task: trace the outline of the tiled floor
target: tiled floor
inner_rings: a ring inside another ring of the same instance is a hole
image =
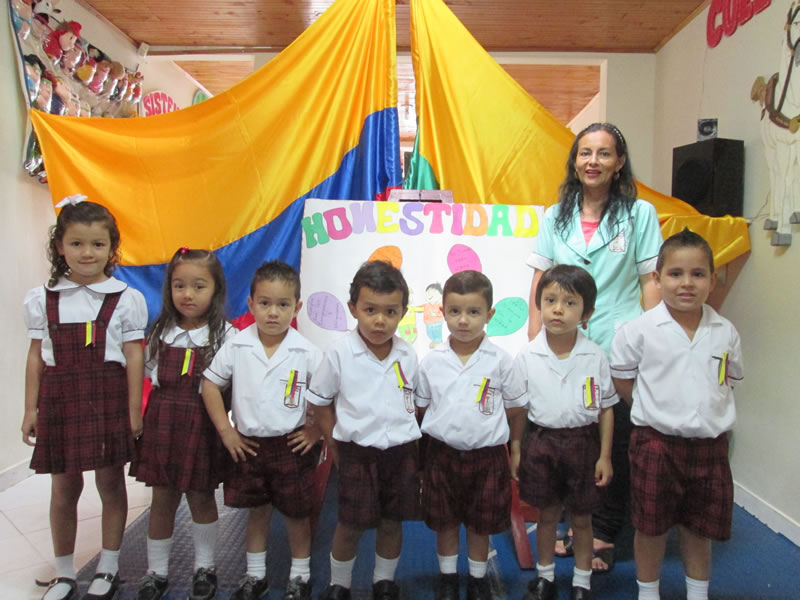
[[[47,581],[53,577],[53,554],[49,521],[50,475],[33,475],[23,481],[0,493],[0,598],[4,600],[39,600],[45,589],[36,585],[36,580]],[[75,564],[77,571],[99,552],[101,543],[100,526],[101,503],[95,487],[93,472],[85,473],[85,484],[78,508],[79,519],[75,555]],[[128,524],[142,513],[150,504],[150,489],[128,477]]]

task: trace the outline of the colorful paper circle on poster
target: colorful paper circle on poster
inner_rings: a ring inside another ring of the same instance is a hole
[[[140,105],[140,112],[141,116],[150,116],[169,113],[179,110],[180,108],[173,98],[163,91],[154,91],[145,95],[142,99]]]
[[[305,304],[306,310],[311,321],[313,323],[324,329],[334,331],[347,331],[347,324],[345,312],[343,305],[333,294],[326,292],[317,292],[310,295]]]
[[[192,105],[198,104],[203,101],[207,100],[209,97],[204,90],[198,89],[193,96]]]
[[[476,252],[467,246],[460,244],[454,244],[447,256],[447,263],[450,270],[453,274],[466,270],[482,271],[481,262]]]
[[[509,297],[497,302],[495,306],[495,313],[490,321],[488,325],[487,332],[488,336],[503,336],[512,334],[516,332],[526,323],[528,316],[528,304],[523,298],[517,297]]]
[[[403,257],[400,248],[396,246],[382,246],[375,250],[369,257],[368,261],[380,260],[388,262],[398,269],[402,268]]]

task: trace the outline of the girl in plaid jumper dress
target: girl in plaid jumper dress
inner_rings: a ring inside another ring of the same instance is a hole
[[[214,492],[221,480],[222,446],[206,411],[200,392],[203,371],[233,328],[224,318],[226,287],[222,266],[214,254],[205,250],[181,248],[173,256],[167,268],[162,297],[162,310],[148,336],[146,365],[154,386],[145,412],[143,434],[137,445],[137,454],[130,473],[153,488],[147,543],[148,573],[139,581],[138,600],[157,600],[166,593],[169,556],[172,545],[175,513],[184,492],[193,518],[192,529],[195,551],[195,570],[190,598],[200,600],[215,597],[217,585],[214,556],[218,515]]]
[[[26,365],[25,414],[22,426],[23,442],[34,447],[31,468],[38,473],[51,473],[52,483],[50,517],[57,574],[44,596],[44,600],[70,600],[78,597],[73,558],[77,526],[77,505],[83,486],[83,471],[93,471],[102,506],[102,550],[97,572],[84,599],[112,599],[119,588],[118,559],[127,513],[127,498],[123,465],[133,457],[134,439],[142,431],[141,402],[143,371],[142,340],[147,319],[146,305],[142,294],[111,276],[119,256],[120,235],[114,217],[105,207],[85,200],[85,196],[70,196],[55,207],[62,209],[49,235],[48,254],[51,264],[51,277],[46,286],[31,289],[25,297],[25,316],[31,342]]]

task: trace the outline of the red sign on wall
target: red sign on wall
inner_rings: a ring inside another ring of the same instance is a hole
[[[743,25],[755,15],[761,12],[771,4],[771,0],[712,0],[707,19],[707,43],[710,48],[716,47],[720,42],[723,36],[731,37],[740,25]]]
[[[140,108],[142,116],[149,116],[168,113],[176,111],[180,109],[176,102],[166,93],[162,91],[153,91],[143,97],[140,104]]]

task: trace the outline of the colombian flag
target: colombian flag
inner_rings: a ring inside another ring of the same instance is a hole
[[[337,0],[323,15],[279,55],[240,84],[200,104],[173,113],[140,119],[96,119],[57,117],[34,110],[30,115],[43,152],[53,199],[80,193],[108,207],[118,220],[122,236],[123,263],[116,275],[144,293],[152,320],[160,311],[160,292],[167,262],[179,247],[213,249],[224,266],[229,290],[228,315],[234,319],[245,313],[251,275],[264,260],[279,258],[299,268],[303,203],[307,197],[338,199],[381,199],[401,183],[397,105],[395,0]]]
[[[412,189],[451,189],[456,202],[549,205],[556,203],[568,153],[575,135],[560,123],[537,102],[485,51],[441,0],[411,0],[411,52],[416,81],[417,135],[405,187]],[[717,265],[725,264],[748,252],[751,247],[745,219],[732,217],[714,218],[701,215],[688,204],[657,192],[637,182],[640,197],[650,202],[656,207],[665,237],[687,226],[704,236],[713,248]]]

